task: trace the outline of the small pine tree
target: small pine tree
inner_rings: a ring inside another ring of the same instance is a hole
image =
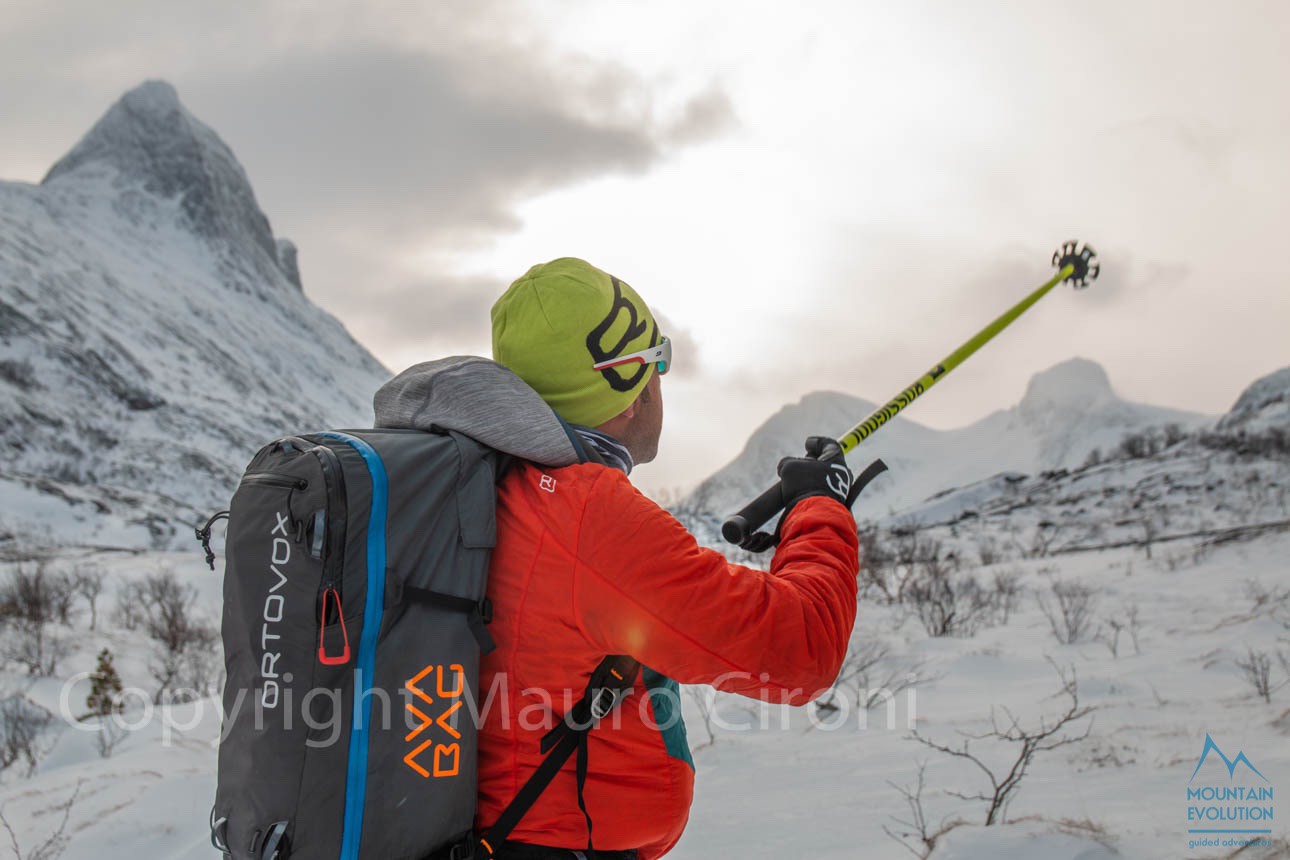
[[[111,652],[105,647],[99,655],[96,670],[90,675],[91,691],[87,699],[87,706],[93,716],[106,716],[119,710],[119,698],[122,692],[121,680],[113,664]]]

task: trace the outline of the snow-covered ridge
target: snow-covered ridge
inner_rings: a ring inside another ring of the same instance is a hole
[[[1034,375],[1019,405],[992,414],[967,427],[945,431],[934,430],[902,417],[895,418],[848,456],[855,471],[879,456],[889,464],[891,474],[880,476],[866,492],[866,505],[870,511],[901,511],[949,487],[967,485],[1007,470],[1028,474],[1080,465],[1094,449],[1113,449],[1125,435],[1151,427],[1174,424],[1186,431],[1212,425],[1213,417],[1127,401],[1115,394],[1104,368],[1089,359],[1073,358]],[[806,435],[831,432],[841,434],[868,415],[875,406],[868,401],[836,392],[816,392],[781,410],[754,432],[741,454],[695,489],[690,503],[720,514],[729,514],[761,492],[772,478],[779,458],[799,450]]]
[[[0,549],[15,542],[67,542],[133,546],[170,546],[200,514],[226,502],[245,463],[262,443],[284,432],[370,424],[370,395],[390,375],[334,318],[311,303],[300,289],[294,245],[274,237],[241,166],[217,135],[183,108],[170,85],[151,81],[124,95],[39,185],[0,182],[0,449]]]
[[[1290,431],[1290,367],[1285,367],[1258,379],[1243,392],[1227,415],[1220,420],[1217,427],[1221,432],[1242,429],[1253,432],[1275,428]]]

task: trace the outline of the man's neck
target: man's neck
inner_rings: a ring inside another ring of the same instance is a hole
[[[629,475],[634,465],[633,458],[625,445],[614,437],[598,429],[577,425],[571,425],[581,438],[585,444],[593,448],[606,465],[620,470]]]

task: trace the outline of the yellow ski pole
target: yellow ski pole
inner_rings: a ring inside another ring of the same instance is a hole
[[[1085,288],[1101,271],[1093,248],[1068,240],[1053,254],[1052,263],[1059,268],[1054,276],[997,318],[840,438],[839,442],[844,453],[852,450],[893,418],[1014,321],[1061,282],[1068,280],[1078,289]],[[722,533],[727,542],[743,545],[751,538],[758,528],[780,511],[784,504],[780,484],[776,483],[723,524]],[[765,540],[753,546],[769,545]],[[870,472],[866,477],[872,477],[879,472]]]

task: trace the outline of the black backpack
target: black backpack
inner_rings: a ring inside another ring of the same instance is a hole
[[[212,844],[227,856],[241,860],[413,860],[491,856],[565,762],[577,751],[580,808],[587,734],[632,686],[640,666],[627,657],[607,657],[594,671],[584,696],[542,742],[548,757],[487,834],[475,834],[479,657],[494,647],[486,627],[492,617],[486,591],[490,552],[495,543],[495,489],[508,457],[456,432],[382,429],[308,434],[279,439],[261,449],[248,466],[229,509],[196,531],[214,568],[210,529],[219,516],[228,515],[222,634],[227,672],[216,798],[211,817]]]

